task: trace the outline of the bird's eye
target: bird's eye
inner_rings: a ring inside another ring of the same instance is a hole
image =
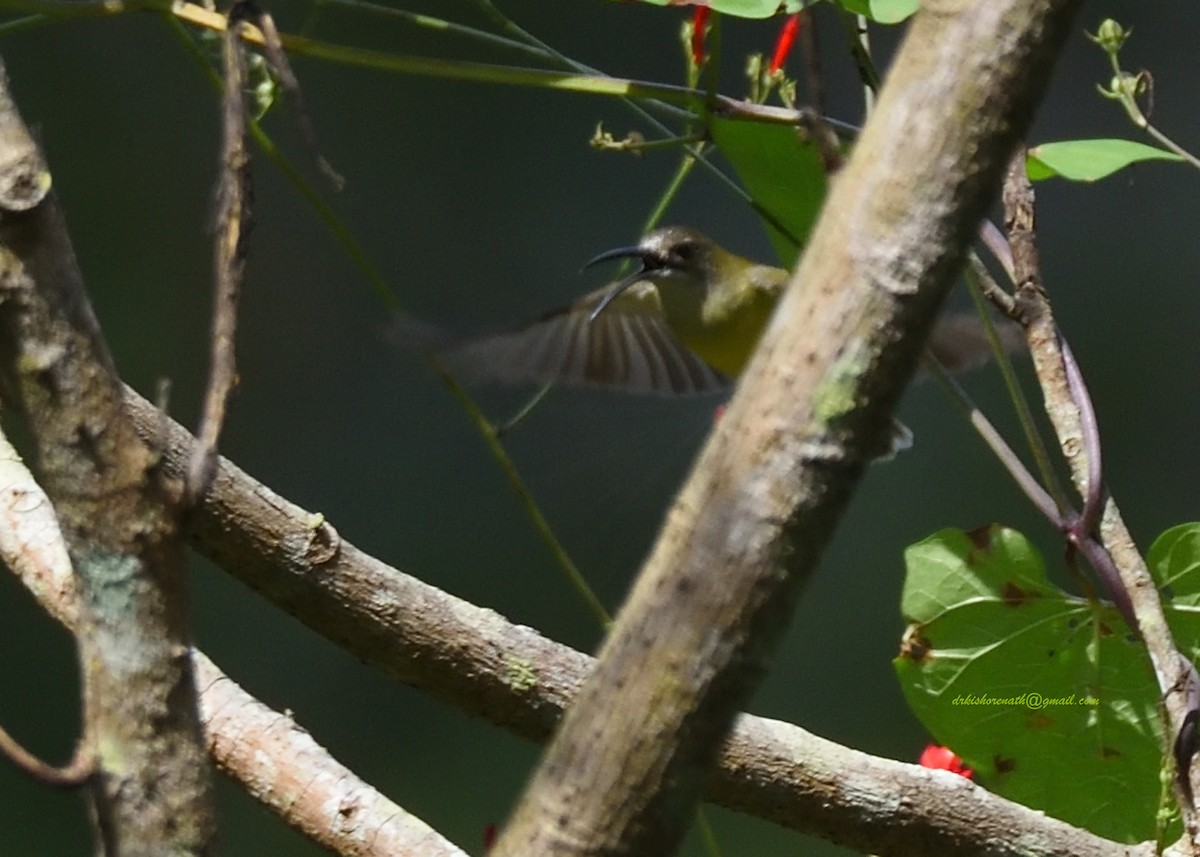
[[[674,254],[679,261],[686,262],[690,261],[696,258],[698,248],[696,244],[692,242],[680,242],[674,249]]]

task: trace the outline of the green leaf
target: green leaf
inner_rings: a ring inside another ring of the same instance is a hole
[[[997,525],[968,533],[946,529],[907,549],[902,611],[909,625],[894,665],[909,704],[933,737],[965,759],[991,790],[1114,840],[1132,842],[1153,837],[1162,757],[1157,688],[1143,645],[1132,636],[1115,610],[1062,592],[1047,581],[1043,557],[1018,533]],[[1200,581],[1200,529],[1193,528],[1163,549],[1151,548],[1157,571],[1195,599]],[[1168,615],[1182,650],[1194,655],[1200,632],[1197,610],[1169,606]],[[1165,564],[1155,549],[1171,558]]]
[[[713,117],[710,122],[710,137],[731,165],[758,208],[781,264],[790,269],[812,230],[827,189],[826,176],[820,151],[816,145],[802,138],[794,128]]]
[[[894,24],[902,22],[916,12],[920,0],[836,0],[836,4],[855,14],[861,14],[881,24]]]
[[[717,12],[743,18],[760,19],[770,17],[781,12],[792,13],[800,10],[810,4],[802,0],[695,0],[680,2],[680,0],[642,0],[652,5],[667,6],[690,5],[705,5]],[[885,2],[894,2],[894,0],[885,0]]]
[[[1171,152],[1135,141],[1116,139],[1093,139],[1055,142],[1038,145],[1028,150],[1026,161],[1027,172],[1031,180],[1037,181],[1057,176],[1076,181],[1096,181],[1135,163],[1152,160],[1183,161],[1182,157]]]
[[[1166,615],[1177,645],[1185,654],[1200,651],[1200,564],[1200,523],[1186,523],[1167,530],[1153,543],[1147,554],[1147,562],[1152,574],[1168,600]]]

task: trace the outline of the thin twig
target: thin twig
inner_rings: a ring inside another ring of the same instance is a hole
[[[1001,230],[989,219],[985,218],[981,223],[979,235],[984,244],[1003,268],[1009,280],[1014,283],[1017,279],[1015,273],[1011,246]],[[1009,303],[1001,308],[1005,313],[1011,317],[1012,313],[1011,297]]]
[[[1153,74],[1144,68],[1133,74],[1123,69],[1119,59],[1120,50],[1131,33],[1109,18],[1101,24],[1096,34],[1088,34],[1090,39],[1100,45],[1108,57],[1113,75],[1109,87],[1099,87],[1101,95],[1116,101],[1120,104],[1134,125],[1146,133],[1153,139],[1194,167],[1200,169],[1200,159],[1180,145],[1150,122],[1150,115],[1153,111]],[[1149,108],[1144,111],[1138,99],[1143,95],[1148,95]]]
[[[491,432],[494,438],[498,440],[519,426],[546,398],[554,390],[554,385],[547,383],[540,388],[517,410],[515,414],[503,422],[491,424]]]
[[[480,430],[489,449],[518,498],[535,529],[568,579],[597,619],[601,626],[607,628],[611,622],[611,616],[554,533],[487,419],[457,381],[442,365],[431,352],[427,356],[434,369]]]
[[[250,137],[263,155],[271,162],[309,205],[325,225],[384,305],[393,312],[399,311],[399,301],[365,251],[329,203],[324,200],[316,188],[273,142],[256,119],[248,116],[248,126]],[[164,14],[163,20],[185,50],[217,91],[223,91],[222,81],[179,18]]]
[[[956,379],[928,351],[924,358],[924,364],[928,370],[949,392],[954,400],[967,415],[972,425],[1032,504],[1057,529],[1061,520],[1058,504],[1030,472],[994,426],[974,403]]]
[[[238,297],[244,280],[248,236],[252,225],[250,209],[250,160],[246,145],[246,62],[239,35],[244,22],[234,21],[222,39],[222,60],[225,84],[223,96],[223,135],[214,258],[214,301],[209,378],[197,437],[199,441],[190,464],[186,487],[188,508],[194,508],[210,486],[215,471],[218,443],[230,394],[236,382],[235,341]]]
[[[273,19],[269,12],[257,8],[248,0],[240,0],[235,9],[245,6],[250,12],[263,35],[263,45],[264,53],[278,82],[288,97],[297,127],[305,146],[318,168],[329,181],[335,190],[340,191],[345,183],[344,179],[332,166],[322,154],[318,145],[312,121],[304,100],[298,79],[292,70]]]
[[[1079,527],[1086,533],[1091,534],[1100,518],[1105,494],[1099,429],[1093,404],[1081,372],[1067,341],[1059,332],[1059,344],[1067,381],[1072,400],[1078,409],[1087,463],[1087,478],[1084,498],[1085,503]]]
[[[799,37],[806,70],[806,80],[811,107],[820,115],[824,115],[826,111],[825,85],[819,44],[815,30],[816,22],[810,7],[802,10],[799,14]]]
[[[1009,229],[1017,278],[1017,309],[1025,328],[1046,407],[1077,490],[1085,499],[1097,489],[1091,481],[1098,469],[1090,457],[1098,456],[1099,442],[1086,422],[1095,418],[1082,412],[1091,409],[1079,386],[1069,378],[1078,368],[1068,370],[1061,333],[1056,328],[1041,280],[1037,261],[1032,190],[1025,173],[1023,153],[1019,152],[1010,165],[1004,192],[1006,223],[1018,225],[1017,231]],[[1197,717],[1197,694],[1191,690],[1190,675],[1165,618],[1159,592],[1112,497],[1103,493],[1096,540],[1082,528],[1082,515],[1064,532],[1087,558],[1118,603],[1129,603],[1131,628],[1144,640],[1167,713],[1166,731],[1176,748],[1192,746],[1189,738]],[[1188,781],[1176,780],[1176,796],[1189,842],[1200,843],[1200,820],[1194,798],[1200,790],[1200,769],[1180,763],[1178,775]]]
[[[529,41],[533,37],[524,38],[499,35],[448,20],[363,0],[324,0],[326,5],[343,7],[399,19],[413,26],[428,29],[441,34],[452,35],[487,45],[520,52],[542,59],[555,58],[557,53],[539,41]]]
[[[1002,306],[1015,306],[1013,299],[996,284],[985,267],[975,254],[971,253],[965,273],[969,294],[991,343],[995,361],[1003,380],[1042,482],[1061,511],[1069,508],[1070,503],[1051,462],[1050,455],[1034,420],[1031,407],[1018,381],[1006,351],[999,342],[989,314],[983,304],[985,297],[990,297],[992,304]]]
[[[869,31],[866,17],[846,11],[841,13],[842,20],[847,39],[847,43],[863,86],[864,104],[864,113],[869,115],[874,107],[875,98],[880,86],[880,80],[870,53]]]
[[[64,789],[75,788],[84,785],[95,772],[94,756],[78,746],[73,757],[67,765],[60,767],[50,765],[20,745],[4,728],[0,725],[0,754],[6,758],[16,767],[29,776],[51,787]]]

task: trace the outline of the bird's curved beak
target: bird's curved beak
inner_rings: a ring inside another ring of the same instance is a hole
[[[623,292],[635,283],[641,280],[647,268],[647,253],[641,246],[627,246],[609,250],[601,253],[586,262],[582,267],[585,270],[599,263],[616,259],[636,258],[642,263],[638,268],[615,284],[588,316],[589,323],[594,320],[605,308]]]
[[[646,253],[642,247],[636,245],[631,246],[620,247],[600,253],[583,264],[582,271],[590,268],[602,262],[609,261],[614,259],[637,258],[645,264]]]

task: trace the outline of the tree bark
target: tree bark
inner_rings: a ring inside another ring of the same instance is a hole
[[[41,155],[14,105],[0,64],[0,348],[0,394],[6,407],[24,417],[35,450],[38,475],[57,511],[81,593],[77,638],[84,688],[84,750],[94,761],[88,782],[102,853],[129,857],[213,854],[214,840],[209,764],[202,737],[189,649],[177,485],[163,477],[153,452],[137,435],[123,407],[123,391],[84,291],[82,279]]]
[[[873,114],[844,171],[837,177],[812,241],[736,397],[668,516],[663,532],[599,656],[599,664],[572,705],[493,852],[497,855],[667,854],[676,849],[734,713],[749,697],[867,462],[884,446],[890,415],[987,204],[993,200],[1012,149],[1027,127],[1075,11],[1077,0],[936,0],[917,12]]]

